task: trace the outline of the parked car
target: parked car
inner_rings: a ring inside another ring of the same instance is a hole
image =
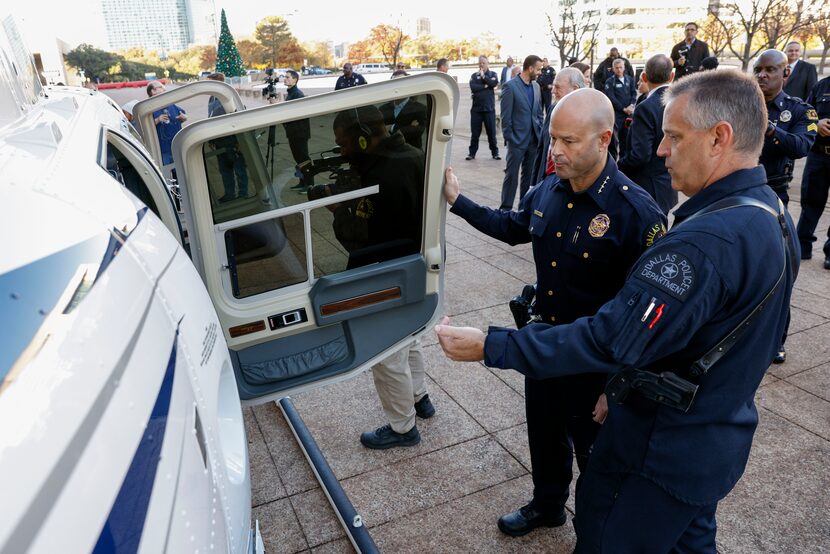
[[[303,75],[327,75],[333,73],[327,69],[314,66],[308,66],[302,71]]]
[[[385,64],[379,63],[366,63],[362,64],[359,64],[353,68],[356,73],[367,73],[382,72],[389,71],[389,67]]]

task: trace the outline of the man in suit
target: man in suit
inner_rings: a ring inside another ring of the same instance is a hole
[[[500,210],[512,210],[518,184],[521,199],[531,186],[531,176],[534,158],[542,130],[543,118],[541,92],[536,80],[542,69],[542,60],[537,56],[531,55],[524,59],[522,71],[517,78],[511,79],[503,87],[500,103],[501,110],[502,132],[508,148],[506,169],[502,190]],[[521,167],[521,184],[519,185],[519,173]]]
[[[619,169],[633,181],[648,192],[666,215],[677,202],[677,192],[671,188],[671,178],[665,166],[665,158],[657,156],[657,150],[663,138],[662,128],[664,107],[662,98],[672,79],[672,61],[665,55],[659,54],[649,58],[640,79],[647,87],[646,97],[634,110],[632,123],[628,133],[628,149],[619,161]]]
[[[624,124],[626,117],[633,113],[636,100],[636,86],[633,78],[625,73],[625,67],[623,59],[616,59],[613,64],[614,75],[605,82],[604,91],[614,107],[615,117],[615,123],[614,134],[616,138],[616,145],[612,142],[609,152],[615,160],[621,147],[625,142],[625,133]]]
[[[500,78],[499,83],[502,87],[511,79],[512,75],[511,71],[514,65],[514,61],[512,57],[508,57],[506,61],[506,65],[502,69]]]
[[[542,129],[541,138],[535,156],[533,173],[531,179],[531,186],[535,186],[548,175],[554,172],[554,165],[550,149],[550,135],[549,131],[551,115],[554,107],[562,98],[574,91],[587,86],[591,82],[585,80],[584,75],[576,67],[565,67],[555,77],[553,83],[553,96],[554,100],[546,114]]]
[[[796,41],[792,41],[787,44],[785,53],[787,57],[788,71],[789,72],[784,84],[783,91],[790,96],[806,100],[816,83],[818,82],[816,66],[804,60],[800,60],[802,49],[801,44]]]
[[[674,63],[676,79],[699,71],[702,60],[710,56],[708,44],[695,38],[698,31],[698,25],[694,22],[688,22],[684,29],[685,36],[684,40],[674,46],[671,52],[671,58]]]

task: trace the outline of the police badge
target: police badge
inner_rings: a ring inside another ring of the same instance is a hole
[[[792,115],[790,111],[789,110],[785,110],[780,113],[779,117],[779,121],[783,122],[787,122],[791,120]]]
[[[588,229],[588,231],[591,236],[595,238],[600,238],[607,232],[610,226],[610,219],[608,215],[604,214],[599,214],[591,220]]]

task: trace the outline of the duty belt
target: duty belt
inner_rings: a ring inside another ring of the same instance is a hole
[[[605,391],[608,397],[620,404],[624,403],[629,394],[633,391],[654,402],[686,412],[690,409],[698,388],[697,384],[678,374],[682,372],[668,371],[659,374],[635,368],[629,368],[617,373],[608,381]],[[749,315],[724,338],[682,373],[697,381],[734,346],[771,299],[783,283],[786,272],[788,256],[787,241],[789,236],[783,205],[779,199],[779,209],[777,213],[764,203],[749,197],[738,196],[723,199],[694,214],[678,226],[699,216],[739,207],[749,206],[762,209],[777,218],[782,231],[782,239],[784,247],[784,263],[780,274],[774,285]]]

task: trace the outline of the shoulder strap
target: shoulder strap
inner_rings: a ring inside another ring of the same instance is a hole
[[[693,219],[704,215],[740,207],[753,207],[761,209],[775,217],[781,227],[784,252],[784,263],[777,281],[751,313],[723,339],[689,367],[689,374],[694,377],[701,377],[737,343],[739,339],[761,312],[783,283],[789,256],[787,246],[789,231],[787,227],[783,204],[779,198],[779,211],[777,212],[761,201],[745,196],[734,196],[725,198],[710,205],[694,214],[679,224],[678,227]]]

